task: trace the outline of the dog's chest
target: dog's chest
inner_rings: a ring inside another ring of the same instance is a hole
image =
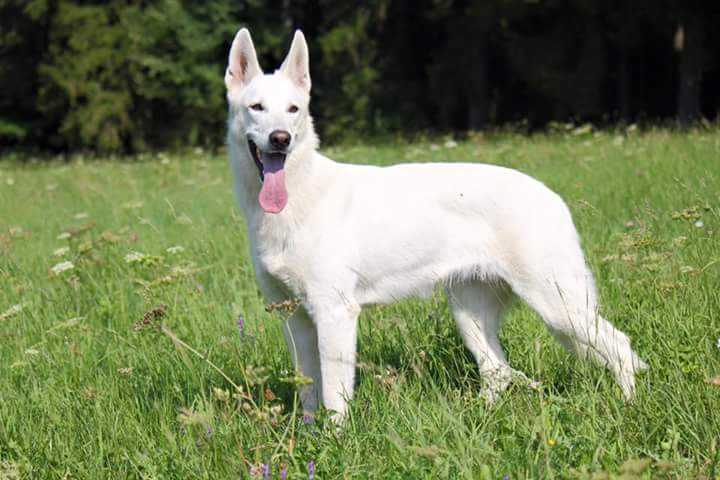
[[[275,288],[280,287],[288,293],[298,297],[303,297],[306,289],[303,279],[302,273],[305,269],[304,261],[304,257],[298,253],[295,249],[287,248],[253,248],[253,254],[259,279],[264,276],[266,280],[271,280]]]

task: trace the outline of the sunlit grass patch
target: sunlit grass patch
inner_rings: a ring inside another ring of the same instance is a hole
[[[553,136],[475,135],[466,140],[430,138],[411,143],[331,147],[329,154],[342,161],[386,165],[403,161],[480,161],[516,167],[542,180],[562,195],[570,206],[601,295],[603,314],[627,333],[651,369],[639,379],[638,401],[627,406],[608,373],[566,355],[528,308],[519,304],[511,311],[501,335],[512,365],[541,383],[537,390],[518,380],[492,410],[477,395],[483,384],[471,356],[464,350],[443,297],[367,309],[361,316],[357,391],[346,430],[339,434],[321,415],[313,424],[302,417],[295,390],[305,379],[294,374],[280,328],[295,304],[265,305],[255,286],[242,219],[234,203],[227,159],[196,154],[147,156],[126,162],[80,159],[43,165],[0,162],[0,365],[0,477],[59,478],[282,478],[392,478],[611,478],[682,478],[720,475],[720,387],[720,136],[718,132],[608,131],[559,126]]]

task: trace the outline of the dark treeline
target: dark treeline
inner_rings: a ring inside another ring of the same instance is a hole
[[[50,0],[0,0],[0,145],[64,151],[84,149],[102,152],[129,152],[189,145],[219,145],[223,142],[225,114],[223,75],[230,43],[239,26],[250,28],[266,72],[279,66],[294,29],[302,27],[310,43],[314,115],[325,139],[392,133],[477,130],[513,122],[539,129],[552,121],[588,121],[597,123],[678,121],[686,125],[701,118],[717,119],[720,101],[720,3],[672,0],[444,0],[343,2],[335,0],[213,0],[192,2],[179,0],[110,1]]]

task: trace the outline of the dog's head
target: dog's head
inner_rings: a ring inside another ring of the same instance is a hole
[[[231,47],[225,79],[230,110],[229,134],[239,144],[246,144],[250,155],[256,165],[262,186],[259,197],[260,206],[268,213],[280,213],[287,203],[287,191],[285,187],[285,163],[293,151],[307,141],[315,141],[311,118],[308,113],[311,86],[308,49],[304,36],[300,30],[296,31],[289,53],[279,69],[272,74],[263,74],[248,30],[244,28],[237,33]]]

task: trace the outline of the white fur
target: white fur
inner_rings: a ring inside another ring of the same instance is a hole
[[[315,382],[300,391],[305,412],[312,413],[321,402],[342,420],[354,387],[358,314],[364,305],[389,303],[405,297],[428,295],[438,283],[445,286],[462,337],[486,377],[488,398],[493,399],[508,383],[513,373],[497,337],[502,314],[512,291],[534,308],[561,344],[610,368],[628,400],[635,394],[635,371],[646,367],[631,348],[629,338],[599,315],[592,273],[587,268],[571,216],[563,200],[539,182],[513,169],[481,164],[403,164],[384,168],[336,163],[317,152],[317,141],[308,110],[310,82],[307,45],[299,30],[281,70],[264,76],[258,66],[249,33],[244,29],[237,34],[230,53],[228,92],[230,111],[228,140],[237,196],[246,217],[254,267],[260,287],[269,301],[298,297],[303,305],[288,322],[286,337],[297,368]],[[270,132],[280,128],[293,134],[285,168],[289,201],[280,214],[266,214],[258,205],[259,175],[247,148],[246,134],[262,149]],[[247,107],[260,101],[266,109],[258,113]],[[290,104],[300,107],[296,114],[287,112]],[[245,72],[233,71],[243,65],[249,65]]]

